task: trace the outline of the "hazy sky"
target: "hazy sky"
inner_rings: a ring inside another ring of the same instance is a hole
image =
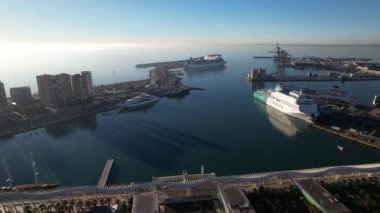
[[[211,42],[271,43],[278,42],[284,43],[341,44],[380,44],[380,0],[249,0],[137,0],[133,1],[101,0],[0,0],[0,42],[78,42],[82,43],[93,42],[175,42],[192,41]]]

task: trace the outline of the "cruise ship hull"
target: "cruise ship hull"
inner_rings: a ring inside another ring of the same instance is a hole
[[[158,99],[156,100],[147,101],[142,103],[137,104],[123,105],[121,107],[126,110],[129,110],[138,109],[154,105],[160,100]]]
[[[312,122],[319,114],[319,112],[316,112],[312,114],[315,116],[311,116],[300,111],[287,106],[274,98],[267,94],[262,91],[255,91],[253,94],[254,98],[255,98],[263,102],[269,106],[272,107],[277,110],[294,117],[308,122]]]
[[[222,62],[224,63],[216,63],[200,64],[192,64],[186,65],[185,64],[184,69],[200,69],[207,68],[222,67],[224,66],[226,62]]]

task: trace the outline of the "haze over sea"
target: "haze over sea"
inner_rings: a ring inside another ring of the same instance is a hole
[[[273,83],[248,85],[245,78],[250,69],[262,67],[269,72],[275,72],[273,61],[269,59],[252,59],[256,55],[270,55],[266,52],[273,49],[275,45],[170,44],[142,44],[115,47],[84,45],[80,46],[70,45],[36,47],[32,45],[26,48],[16,46],[0,51],[0,70],[4,71],[1,77],[9,93],[9,88],[19,86],[31,86],[33,92],[37,92],[35,76],[40,74],[77,73],[83,70],[92,70],[95,85],[143,79],[147,78],[149,69],[136,69],[135,64],[153,62],[176,60],[216,53],[221,53],[228,62],[223,69],[185,72],[183,84],[206,89],[203,91],[193,91],[187,96],[180,99],[162,98],[158,104],[146,110],[121,113],[116,110],[54,125],[28,132],[24,135],[20,134],[0,139],[0,156],[5,157],[15,184],[29,183],[33,182],[32,157],[36,163],[40,182],[59,183],[66,185],[96,184],[106,160],[111,158],[115,159],[117,166],[112,182],[117,183],[132,181],[147,181],[153,176],[175,175],[186,169],[191,173],[200,171],[200,165],[204,165],[207,172],[214,172],[218,175],[227,175],[278,170],[309,168],[314,167],[379,162],[380,153],[376,150],[306,127],[302,122],[288,117],[253,100],[252,89],[264,87],[274,87]],[[302,46],[282,46],[294,56],[363,57],[373,58],[375,62],[380,62],[380,46]],[[370,105],[373,96],[380,93],[380,82],[371,81],[367,82],[328,82],[296,83],[300,85],[328,89],[335,85],[339,85],[359,98],[359,103]],[[5,165],[2,161],[0,165],[0,185],[6,185]],[[288,68],[284,71],[288,74],[302,74],[306,72]],[[346,151],[340,152],[336,149],[337,145],[343,145]]]

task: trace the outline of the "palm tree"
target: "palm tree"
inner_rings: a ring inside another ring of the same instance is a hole
[[[100,201],[100,205],[103,206],[105,206],[106,201],[102,198],[98,201]]]
[[[106,202],[108,205],[109,207],[111,203],[111,198],[106,198]]]
[[[38,208],[39,208],[41,212],[44,212],[46,209],[46,205],[44,204],[40,204]]]

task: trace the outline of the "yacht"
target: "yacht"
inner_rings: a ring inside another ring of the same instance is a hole
[[[147,94],[143,94],[127,100],[126,100],[120,103],[119,102],[119,107],[120,107],[124,109],[133,109],[140,108],[153,105],[157,103],[159,100],[159,98],[158,97]]]
[[[191,58],[190,56],[190,59],[186,61],[185,65],[184,63],[184,68],[187,69],[207,68],[212,67],[217,67],[224,66],[227,62],[223,59],[221,54],[212,54],[214,55],[209,55],[201,57],[195,58]]]
[[[316,101],[312,98],[308,97],[302,93],[302,90],[292,90],[289,92],[284,92],[278,84],[275,89],[262,89],[258,90],[253,93],[254,98],[255,98],[276,109],[284,113],[289,115],[309,122],[313,122],[319,115],[318,106]]]

